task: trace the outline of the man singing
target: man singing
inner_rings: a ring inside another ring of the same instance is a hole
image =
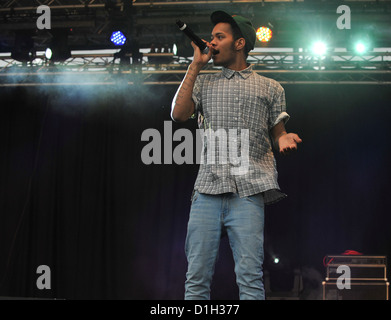
[[[302,141],[296,133],[286,133],[285,124],[290,118],[286,111],[284,90],[278,82],[258,75],[247,62],[248,53],[254,48],[256,37],[255,31],[250,21],[242,16],[232,16],[222,11],[217,11],[211,14],[213,28],[210,42],[206,42],[210,52],[203,54],[193,42],[194,58],[173,100],[171,116],[174,121],[185,121],[194,115],[198,118],[199,129],[208,130],[227,130],[248,131],[248,139],[237,143],[240,152],[246,148],[248,155],[248,169],[238,173],[232,170],[236,164],[225,161],[201,162],[193,193],[185,247],[188,264],[185,287],[185,299],[210,299],[210,288],[222,234],[227,234],[234,258],[236,276],[240,299],[264,300],[265,296],[263,283],[264,237],[264,205],[278,201],[285,197],[278,186],[276,165],[272,147],[284,155],[297,148],[297,144]],[[199,75],[200,71],[212,59],[215,66],[222,66],[222,71],[218,73]],[[212,147],[204,143],[204,148]],[[207,153],[211,150],[202,150]]]

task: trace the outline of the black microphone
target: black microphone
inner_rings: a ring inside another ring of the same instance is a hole
[[[181,31],[182,31],[198,46],[203,54],[207,54],[209,51],[209,49],[205,43],[196,35],[194,33],[185,23],[180,20],[177,20],[176,23]]]

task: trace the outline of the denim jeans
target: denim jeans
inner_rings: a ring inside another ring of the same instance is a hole
[[[262,269],[264,256],[263,244],[264,238],[264,203],[262,194],[241,198],[235,193],[216,195],[201,194],[196,191],[193,197],[188,226],[185,248],[188,264],[185,286],[185,300],[209,300],[211,283],[218,254],[222,232],[226,231],[232,251],[235,264],[236,281],[239,288],[239,299],[244,300],[265,300],[263,281],[263,273]]]

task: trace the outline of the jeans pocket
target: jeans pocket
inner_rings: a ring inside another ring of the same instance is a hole
[[[197,190],[193,190],[193,192],[191,198],[191,203],[193,203],[197,200],[199,193]]]
[[[259,193],[257,194],[245,197],[246,199],[247,200],[256,205],[263,208],[264,206],[264,200],[263,193]]]

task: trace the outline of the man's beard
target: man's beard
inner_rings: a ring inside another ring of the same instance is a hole
[[[230,61],[215,62],[215,60],[213,60],[213,65],[216,66],[220,66],[225,67],[229,65],[230,63]],[[236,43],[232,42],[230,49],[233,53],[235,50],[235,44]],[[217,55],[220,54],[220,51],[216,50],[215,49]]]

